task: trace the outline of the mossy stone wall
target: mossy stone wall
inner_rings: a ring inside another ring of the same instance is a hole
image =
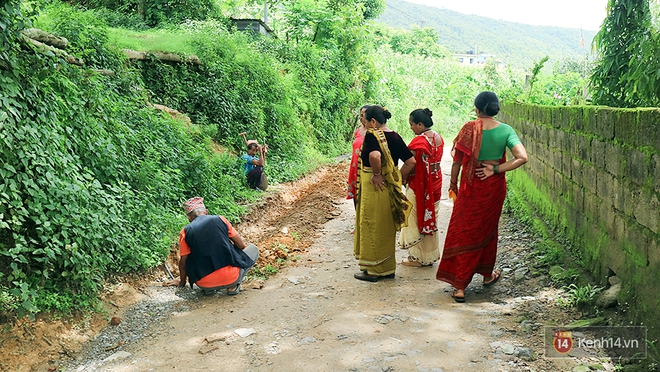
[[[616,275],[623,281],[619,301],[629,312],[636,323],[648,326],[650,339],[660,338],[660,318],[657,313],[660,304],[660,109],[622,109],[593,106],[556,107],[522,104],[506,104],[497,118],[512,126],[518,133],[528,152],[529,162],[523,167],[508,175],[509,187],[517,191],[545,222],[568,239],[577,249],[583,262],[601,284],[606,285],[608,276]]]

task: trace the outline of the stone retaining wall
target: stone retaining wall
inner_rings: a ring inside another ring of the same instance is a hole
[[[568,238],[581,255],[581,259],[592,272],[601,285],[606,286],[608,276],[616,275],[623,281],[619,300],[630,312],[634,321],[649,326],[649,338],[660,337],[660,288],[660,109],[620,109],[590,106],[555,107],[519,104],[504,105],[498,119],[513,126],[518,133],[529,154],[529,163],[508,175],[509,187],[520,192],[529,205],[554,229]]]

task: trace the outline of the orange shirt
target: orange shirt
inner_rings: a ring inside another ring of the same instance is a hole
[[[232,266],[227,266],[217,270],[198,280],[195,284],[202,288],[210,288],[232,284],[239,278],[240,268]],[[186,242],[185,237],[185,231],[183,228],[180,233],[179,242],[180,256],[185,256],[190,254],[191,252],[190,248]],[[223,222],[227,225],[229,238],[237,237],[238,233],[228,221],[223,216],[219,216]]]

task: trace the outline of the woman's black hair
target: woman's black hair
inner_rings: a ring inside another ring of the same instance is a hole
[[[382,124],[386,124],[387,120],[392,117],[391,113],[385,108],[379,105],[372,105],[366,109],[365,114],[365,120],[369,121],[375,118],[378,123]]]
[[[494,92],[487,91],[483,91],[476,96],[474,103],[475,107],[484,114],[489,116],[493,116],[497,115],[500,109],[500,105],[499,100],[497,96]]]
[[[433,127],[433,120],[431,119],[432,115],[432,111],[427,108],[423,109],[417,109],[413,110],[410,114],[410,118],[413,123],[421,123],[427,128]]]

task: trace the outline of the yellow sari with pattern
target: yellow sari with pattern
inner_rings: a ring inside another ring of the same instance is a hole
[[[367,132],[373,134],[378,140],[382,154],[381,159],[381,173],[384,179],[385,190],[377,191],[370,182],[373,172],[371,167],[364,167],[360,158],[359,163],[359,171],[357,185],[357,201],[354,246],[354,255],[359,262],[360,270],[365,271],[370,275],[383,276],[394,274],[396,267],[395,249],[396,243],[396,232],[407,225],[407,220],[412,208],[412,203],[407,199],[402,190],[402,178],[401,173],[391,156],[386,138],[382,130],[370,129]]]

